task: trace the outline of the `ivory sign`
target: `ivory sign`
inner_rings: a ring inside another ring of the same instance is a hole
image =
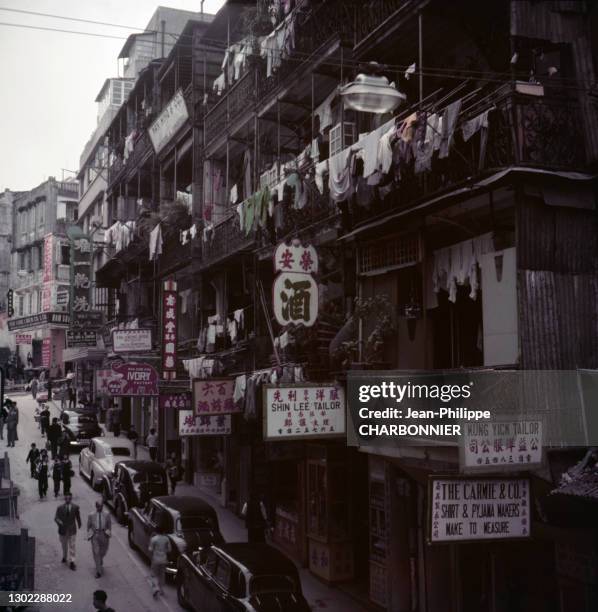
[[[264,424],[264,439],[269,440],[320,438],[343,436],[346,432],[345,396],[343,389],[333,384],[306,384],[300,385],[264,385],[264,408],[263,412]]]
[[[463,469],[468,470],[495,468],[502,470],[529,469],[531,465],[537,465],[542,463],[542,421],[513,420],[501,422],[468,422],[463,424],[463,433],[461,449],[461,465]]]
[[[528,538],[530,534],[530,485],[528,479],[510,479],[430,478],[429,492],[430,502],[429,543],[445,543],[462,541]]]

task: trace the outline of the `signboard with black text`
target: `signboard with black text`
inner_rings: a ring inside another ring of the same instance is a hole
[[[75,330],[71,329],[67,331],[67,344],[68,348],[87,347],[97,347],[97,339],[96,332],[92,330]]]

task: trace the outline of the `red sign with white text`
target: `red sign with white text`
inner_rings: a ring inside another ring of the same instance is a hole
[[[162,377],[166,380],[176,379],[177,340],[178,302],[177,286],[175,281],[168,280],[164,284],[162,298]]]

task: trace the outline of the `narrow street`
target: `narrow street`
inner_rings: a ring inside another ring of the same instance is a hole
[[[173,585],[167,584],[165,595],[157,601],[153,599],[147,580],[149,573],[149,566],[140,556],[129,549],[127,542],[127,530],[113,521],[112,536],[109,550],[105,560],[105,575],[96,580],[90,542],[86,541],[85,523],[98,496],[78,474],[78,458],[76,454],[70,455],[75,475],[72,486],[73,502],[80,506],[83,529],[79,531],[77,539],[77,568],[74,572],[61,563],[61,548],[54,519],[55,510],[62,501],[62,496],[54,500],[51,478],[46,501],[39,501],[37,491],[37,481],[30,478],[28,465],[25,461],[28,450],[32,441],[41,446],[44,442],[34,418],[35,403],[29,394],[11,396],[18,402],[19,416],[18,441],[14,449],[8,449],[13,479],[20,489],[19,517],[25,527],[29,529],[29,535],[36,538],[36,562],[35,579],[36,591],[43,593],[72,593],[72,603],[67,605],[53,604],[40,609],[62,609],[80,612],[92,609],[92,595],[95,589],[104,589],[108,594],[108,604],[118,611],[137,612],[155,610],[178,611],[183,609],[177,604],[176,591]],[[53,409],[53,416],[58,416]]]

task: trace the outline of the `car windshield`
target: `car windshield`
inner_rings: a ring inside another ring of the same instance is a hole
[[[164,481],[162,475],[158,473],[152,472],[135,472],[133,475],[133,483],[139,483],[148,482],[151,484],[162,484]]]
[[[213,520],[211,517],[201,516],[179,516],[176,521],[176,531],[180,532],[192,530],[215,530],[215,525]]]
[[[251,595],[268,592],[292,592],[296,590],[295,583],[293,579],[289,576],[283,575],[267,575],[263,576],[253,576],[250,581],[250,591]]]
[[[92,424],[96,422],[96,420],[94,416],[88,415],[78,415],[75,417],[70,416],[69,419],[71,422],[76,421],[79,423],[84,424]]]

